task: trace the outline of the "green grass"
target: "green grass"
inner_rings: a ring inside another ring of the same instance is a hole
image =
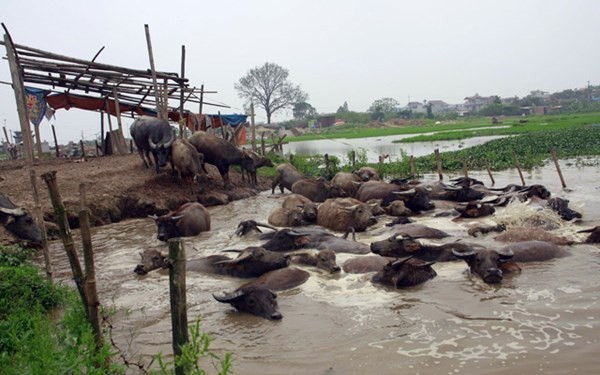
[[[341,126],[325,128],[314,133],[310,133],[295,137],[286,137],[286,141],[293,142],[326,139],[346,138],[350,139],[357,138],[377,137],[395,135],[418,134],[433,132],[443,132],[435,135],[417,136],[403,139],[396,142],[407,142],[463,139],[469,137],[489,135],[504,135],[549,130],[556,130],[570,127],[600,123],[600,113],[586,114],[534,116],[529,116],[525,118],[517,116],[513,117],[502,117],[500,126],[510,126],[502,129],[489,129],[492,125],[490,117],[472,117],[449,121],[436,125],[436,120],[420,120],[423,125],[397,126],[390,126],[372,127],[362,124],[346,124]],[[527,123],[519,123],[526,118]],[[466,130],[475,128],[477,130]]]

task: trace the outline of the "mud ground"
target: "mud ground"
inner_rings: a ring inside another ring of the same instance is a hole
[[[246,181],[242,181],[238,166],[230,168],[230,179],[233,186],[232,190],[225,190],[218,170],[212,165],[206,165],[210,178],[204,185],[204,191],[200,191],[200,186],[196,183],[191,186],[189,181],[181,181],[171,176],[171,166],[161,168],[159,175],[152,169],[145,168],[138,154],[129,154],[122,156],[112,156],[89,158],[85,161],[78,159],[57,159],[37,160],[31,168],[35,171],[41,205],[45,221],[55,223],[56,221],[47,186],[40,176],[45,173],[56,171],[56,177],[61,196],[66,208],[71,228],[79,228],[78,214],[80,209],[80,185],[85,183],[86,201],[92,215],[91,221],[93,226],[103,225],[129,218],[137,218],[155,214],[160,215],[175,209],[185,202],[197,201],[207,206],[223,204],[255,195],[259,192],[270,188],[271,178],[258,176],[258,186],[256,190]],[[17,205],[33,211],[34,203],[29,166],[22,160],[0,160],[0,191]],[[0,243],[10,243],[13,239],[1,226]]]

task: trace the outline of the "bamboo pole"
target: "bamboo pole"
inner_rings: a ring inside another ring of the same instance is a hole
[[[172,331],[173,340],[172,341],[173,351],[176,357],[182,354],[181,346],[189,341],[188,334],[187,308],[186,295],[186,264],[185,249],[182,240],[178,238],[168,240],[169,252],[169,283],[171,311]],[[177,365],[174,373],[183,375],[185,370]]]
[[[23,137],[23,142],[25,150],[24,154],[27,164],[30,165],[33,163],[34,157],[32,142],[31,130],[29,122],[26,104],[22,70],[18,65],[15,48],[7,31],[5,29],[4,41],[6,48],[8,61],[12,79],[12,85],[15,97],[20,124]]]
[[[150,36],[150,33],[148,24],[144,24],[145,30],[149,58],[151,70],[152,75],[153,87],[155,93],[156,101],[156,107],[157,117],[161,118],[161,98],[158,91],[157,76],[154,61]]]
[[[42,251],[44,259],[45,269],[47,279],[51,281],[53,272],[48,248],[48,243],[47,234],[46,230],[39,196],[39,192],[37,184],[36,173],[33,167],[30,171],[30,177],[34,201],[34,214],[41,232],[42,246]]]
[[[325,163],[326,173],[327,178],[329,178],[331,176],[330,169],[330,163],[329,156],[328,154],[324,154]]]
[[[162,95],[163,93],[162,102],[162,109],[163,113],[162,118],[163,118],[168,121],[169,119],[168,115],[169,111],[168,102],[169,98],[168,81],[167,79],[164,79],[163,84],[163,88]]]
[[[122,124],[120,106],[118,93],[116,87],[113,87],[113,96],[115,105],[115,109],[117,120],[119,130],[122,134]]]
[[[40,175],[47,185],[50,197],[54,210],[60,234],[72,271],[74,281],[76,285],[85,310],[86,316],[89,316],[88,306],[84,283],[84,277],[78,257],[69,225],[66,210],[61,197],[56,178],[56,171],[51,171]]]
[[[202,84],[201,87],[200,97],[199,104],[199,121],[202,122],[203,114],[203,102],[204,88],[204,84]],[[201,127],[201,122],[200,125]]]
[[[96,282],[94,259],[92,242],[90,230],[90,215],[88,207],[87,209],[85,184],[81,183],[79,187],[80,191],[80,203],[81,205],[79,215],[80,227],[85,269],[85,288],[87,299],[87,303],[88,319],[93,330],[97,351],[103,346],[103,339],[102,328],[100,323],[99,306],[100,305],[97,293]]]
[[[104,112],[102,111],[100,111],[101,117],[101,141],[100,145],[103,157],[104,156],[106,155],[104,142],[105,142],[104,120]]]
[[[111,155],[115,154],[115,151],[118,152],[118,148],[116,147],[115,140],[113,137],[113,129],[108,100],[105,96],[105,111],[107,115],[107,117],[109,128],[109,138],[110,152],[107,152],[107,154]]]
[[[442,169],[442,162],[440,156],[439,149],[436,148],[434,151],[437,165],[437,170],[440,182],[441,181],[443,180]]]
[[[37,154],[38,159],[40,159],[41,160],[43,155],[41,141],[40,129],[39,124],[38,125],[34,125],[35,131],[36,144]]]
[[[556,156],[555,149],[553,148],[550,149],[551,156],[553,160],[559,176],[561,182],[562,188],[566,188],[566,184],[563,177],[558,161]]]
[[[84,144],[83,140],[80,140],[80,145],[82,157],[84,161],[87,161],[87,158],[85,152]]]
[[[518,161],[516,153],[513,150],[513,155],[515,166],[519,174],[522,184],[523,185],[525,185],[525,181],[520,167],[519,161]]]
[[[486,160],[486,168],[489,176],[491,180],[491,185],[493,186],[495,185],[495,181],[492,174],[491,170],[489,166],[489,164]]]
[[[10,139],[9,139],[7,131],[5,125],[3,128],[6,140],[6,141],[10,146],[11,142]],[[6,124],[6,119],[5,122]]]
[[[184,138],[183,130],[184,120],[184,85],[183,81],[180,81],[180,97],[179,118],[179,122],[180,138]],[[184,45],[182,45],[181,68],[181,77],[183,78],[185,75],[185,66],[186,50]]]
[[[468,177],[468,173],[467,164],[466,158],[464,161],[463,159],[463,171],[464,177]]]
[[[252,145],[252,151],[256,153],[256,134],[255,117],[254,106],[253,102],[251,102],[250,111],[251,111],[250,116],[251,114],[251,127]]]
[[[414,160],[414,156],[411,155],[410,158],[410,167],[411,177],[414,178],[415,174],[415,167]]]
[[[53,136],[54,140],[56,157],[59,158],[60,158],[60,154],[59,145],[58,145],[56,133],[54,125],[51,125]]]
[[[351,149],[351,154],[350,154],[352,169],[354,171],[356,167],[356,153],[354,149],[352,151]]]
[[[261,154],[264,156],[266,152],[265,147],[265,143],[264,139],[265,133],[264,130],[261,134]]]

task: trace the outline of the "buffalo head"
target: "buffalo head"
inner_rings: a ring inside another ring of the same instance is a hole
[[[22,208],[14,207],[15,208],[0,207],[0,223],[2,223],[6,229],[19,239],[28,241],[39,246],[42,243],[41,232],[40,228],[30,215]]]
[[[405,257],[414,255],[422,249],[422,244],[414,239],[413,238],[401,235],[394,235],[384,240],[372,242],[370,248],[373,253],[383,256],[390,257]]]
[[[237,277],[257,277],[269,271],[289,266],[289,256],[285,254],[269,251],[261,247],[249,247],[241,251],[235,250],[224,250],[231,252],[240,252],[237,258],[219,261],[215,263],[224,269],[226,273]]]
[[[426,262],[410,257],[404,258],[389,262],[386,266],[372,277],[373,282],[385,285],[391,286],[397,289],[401,288],[414,286],[423,283],[428,280],[434,278],[437,274],[431,266],[434,262]]]
[[[170,159],[171,153],[171,147],[176,138],[175,134],[171,131],[170,138],[163,142],[155,143],[152,140],[152,134],[148,138],[148,143],[153,154],[156,162],[156,169],[158,173],[158,167],[164,167]]]
[[[266,243],[261,246],[267,250],[276,251],[287,251],[302,247],[304,245],[310,243],[310,239],[307,234],[298,232],[290,229],[283,229],[274,233],[272,237]]]
[[[283,316],[278,310],[277,295],[268,289],[263,287],[251,287],[247,288],[241,288],[231,293],[224,293],[220,295],[214,294],[213,297],[218,301],[224,303],[228,303],[238,310],[271,320],[281,320]]]
[[[141,258],[141,262],[135,267],[134,272],[139,275],[143,275],[153,270],[166,267],[168,263],[166,255],[162,254],[159,250],[153,249],[147,249],[140,253]]]
[[[502,264],[511,260],[513,256],[513,252],[509,250],[502,251],[487,249],[482,249],[478,251],[469,251],[461,252],[453,249],[452,252],[454,256],[465,261],[469,267],[471,273],[477,275],[485,282],[491,284],[500,283],[503,278]]]
[[[154,219],[157,226],[157,239],[161,241],[167,241],[171,238],[179,237],[179,231],[177,227],[178,221],[182,219],[183,215],[174,216],[166,215],[159,217],[155,215],[149,215],[150,218]]]

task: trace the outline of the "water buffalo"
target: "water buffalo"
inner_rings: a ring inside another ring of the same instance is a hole
[[[292,185],[297,181],[305,177],[302,173],[297,170],[294,166],[288,163],[277,165],[275,173],[275,177],[272,183],[272,194],[274,194],[275,189],[278,185],[282,194],[283,194],[284,188],[290,191],[292,190]]]
[[[506,242],[519,242],[533,240],[549,242],[558,245],[571,245],[575,242],[564,237],[556,235],[540,228],[518,227],[514,227],[507,230],[503,233],[494,237],[495,241]]]
[[[376,272],[381,270],[389,263],[397,258],[378,256],[380,255],[362,255],[348,259],[342,264],[342,268],[345,273],[350,273],[354,274],[363,273]]]
[[[590,233],[586,240],[585,239],[584,243],[600,243],[600,226],[596,226],[596,227],[588,229],[578,231],[578,233]]]
[[[302,218],[307,222],[312,223],[316,222],[317,219],[318,205],[307,198],[301,195],[297,194],[292,194],[285,198],[282,204],[282,207],[288,209],[294,209],[299,208],[302,214]]]
[[[155,215],[148,216],[154,219],[158,230],[157,238],[161,241],[167,241],[171,238],[182,237],[189,237],[198,235],[200,232],[209,231],[211,227],[211,221],[210,214],[206,208],[201,204],[196,202],[190,202],[182,205],[175,211],[159,217]]]
[[[284,316],[278,311],[277,296],[274,292],[293,288],[304,283],[309,277],[309,273],[305,271],[294,268],[283,268],[266,273],[258,278],[243,285],[231,293],[213,294],[213,296],[217,301],[230,304],[239,311],[248,313],[271,320],[281,320]]]
[[[268,251],[260,247],[249,247],[240,251],[238,257],[231,259],[224,255],[213,255],[197,259],[188,260],[185,268],[189,271],[207,273],[231,276],[243,278],[257,277],[269,271],[289,266],[289,256],[285,254]],[[147,249],[141,255],[141,261],[136,267],[134,272],[141,275],[145,274],[155,269],[164,268],[168,266],[167,256],[156,249]]]
[[[355,199],[351,198],[337,198],[333,199],[327,199],[319,208],[317,218],[317,223],[322,226],[332,230],[344,232],[349,230],[360,231],[364,231],[367,227],[376,223],[376,220],[372,213],[370,206]]]
[[[472,201],[465,204],[456,206],[455,209],[459,214],[459,218],[476,218],[483,217],[491,215],[495,212],[495,208],[492,205],[476,201]]]
[[[0,193],[0,223],[12,234],[19,239],[28,241],[35,245],[39,245],[42,243],[41,232],[40,228],[30,215],[22,208],[18,207],[7,197],[4,194]]]
[[[252,166],[247,162],[247,169],[242,168],[241,173],[242,181],[246,180],[245,179],[245,174],[248,174],[248,179],[253,185],[255,188],[257,185],[257,176],[256,169],[263,167],[274,167],[273,162],[268,158],[264,156],[256,154],[257,153],[247,150],[242,150],[243,155],[244,153],[244,158],[249,157],[252,159]]]
[[[309,224],[303,220],[303,214],[300,208],[296,208],[288,209],[281,207],[275,207],[270,213],[268,217],[268,223],[274,226],[283,227],[294,227]]]
[[[412,188],[406,184],[401,184],[387,183],[383,181],[368,181],[361,184],[356,193],[355,198],[363,202],[373,199],[382,199],[382,206],[387,206],[393,201],[399,199],[397,195],[393,192],[408,190]]]
[[[477,225],[473,226],[468,229],[468,234],[471,236],[477,237],[477,236],[486,234],[492,232],[502,232],[506,230],[506,226],[503,224],[497,224],[493,225]]]
[[[325,250],[313,251],[305,251],[293,253],[288,254],[292,263],[300,264],[305,265],[314,266],[318,268],[329,272],[334,273],[340,272],[341,268],[337,264],[336,259],[336,255],[334,251],[330,249],[323,249]]]
[[[330,249],[337,253],[342,253],[365,254],[369,253],[369,246],[365,244],[338,237],[327,231],[321,228],[316,228],[304,227],[298,230],[288,229],[282,229],[269,235],[270,239],[261,246],[272,251],[289,251],[306,248],[311,248],[319,250]]]
[[[456,202],[467,202],[479,200],[484,197],[484,193],[480,191],[469,186],[465,185],[454,187],[439,183],[443,185],[444,192],[435,196],[431,196],[431,198],[448,200]]]
[[[358,171],[354,172],[354,173],[360,177],[362,181],[365,181],[380,180],[380,176],[378,171],[374,168],[370,167],[360,167]]]
[[[357,191],[360,185],[363,180],[358,174],[354,173],[342,172],[337,172],[331,180],[331,184],[338,187],[347,193],[348,197],[355,197]]]
[[[231,189],[231,185],[228,174],[230,165],[239,165],[242,169],[250,172],[254,171],[254,160],[246,153],[244,153],[226,140],[209,133],[202,131],[198,131],[189,138],[189,142],[195,147],[198,152],[204,154],[204,162],[214,165],[218,170],[223,180],[225,189]]]
[[[400,223],[391,226],[391,229],[386,228],[382,228],[373,232],[373,235],[380,235],[388,233],[394,233],[394,235],[401,235],[415,239],[420,238],[436,239],[440,239],[445,238],[450,236],[449,234],[441,230],[421,224],[415,223]]]
[[[247,220],[239,223],[235,233],[238,236],[244,236],[250,233],[262,233],[259,227],[264,227],[276,231],[278,229],[268,224],[259,223],[254,220]]]
[[[309,199],[314,202],[324,202],[326,199],[331,198],[343,197],[347,196],[346,192],[338,186],[330,183],[321,178],[315,180],[306,178],[303,178],[293,183],[291,190],[293,193],[301,195]]]
[[[582,218],[582,215],[580,213],[573,210],[568,207],[569,200],[561,198],[556,197],[548,199],[547,204],[551,209],[558,213],[561,218],[565,220],[572,220],[576,218]]]
[[[372,282],[392,287],[398,289],[418,285],[425,282],[430,279],[434,278],[437,274],[431,266],[435,262],[425,262],[410,256],[405,258],[389,262],[384,268],[372,276]]]
[[[481,249],[468,251],[464,251],[453,249],[452,252],[457,258],[465,260],[472,274],[479,276],[485,283],[500,283],[507,271],[521,270],[514,262],[544,261],[559,257],[563,257],[569,254],[566,250],[562,249],[555,245],[544,241],[523,241],[506,246],[496,250],[492,249]],[[511,267],[506,267],[507,263]]]
[[[164,167],[171,156],[171,147],[176,138],[167,120],[146,116],[141,116],[134,121],[130,128],[130,134],[147,169],[153,164],[148,153],[152,152],[156,167],[156,173],[158,173],[160,167]]]
[[[203,190],[201,183],[207,179],[203,164],[204,160],[204,156],[198,152],[194,146],[185,139],[177,139],[172,143],[171,160],[171,165],[173,172],[178,174],[181,181],[184,178],[191,178],[192,181],[196,181],[200,186],[201,190]]]
[[[392,257],[400,257],[413,256],[416,258],[427,261],[439,261],[439,262],[456,260],[453,250],[465,252],[473,251],[474,249],[479,248],[479,245],[457,242],[438,245],[428,244],[424,244],[412,238],[401,235],[394,235],[385,240],[372,242],[370,248],[373,253],[383,256]]]

